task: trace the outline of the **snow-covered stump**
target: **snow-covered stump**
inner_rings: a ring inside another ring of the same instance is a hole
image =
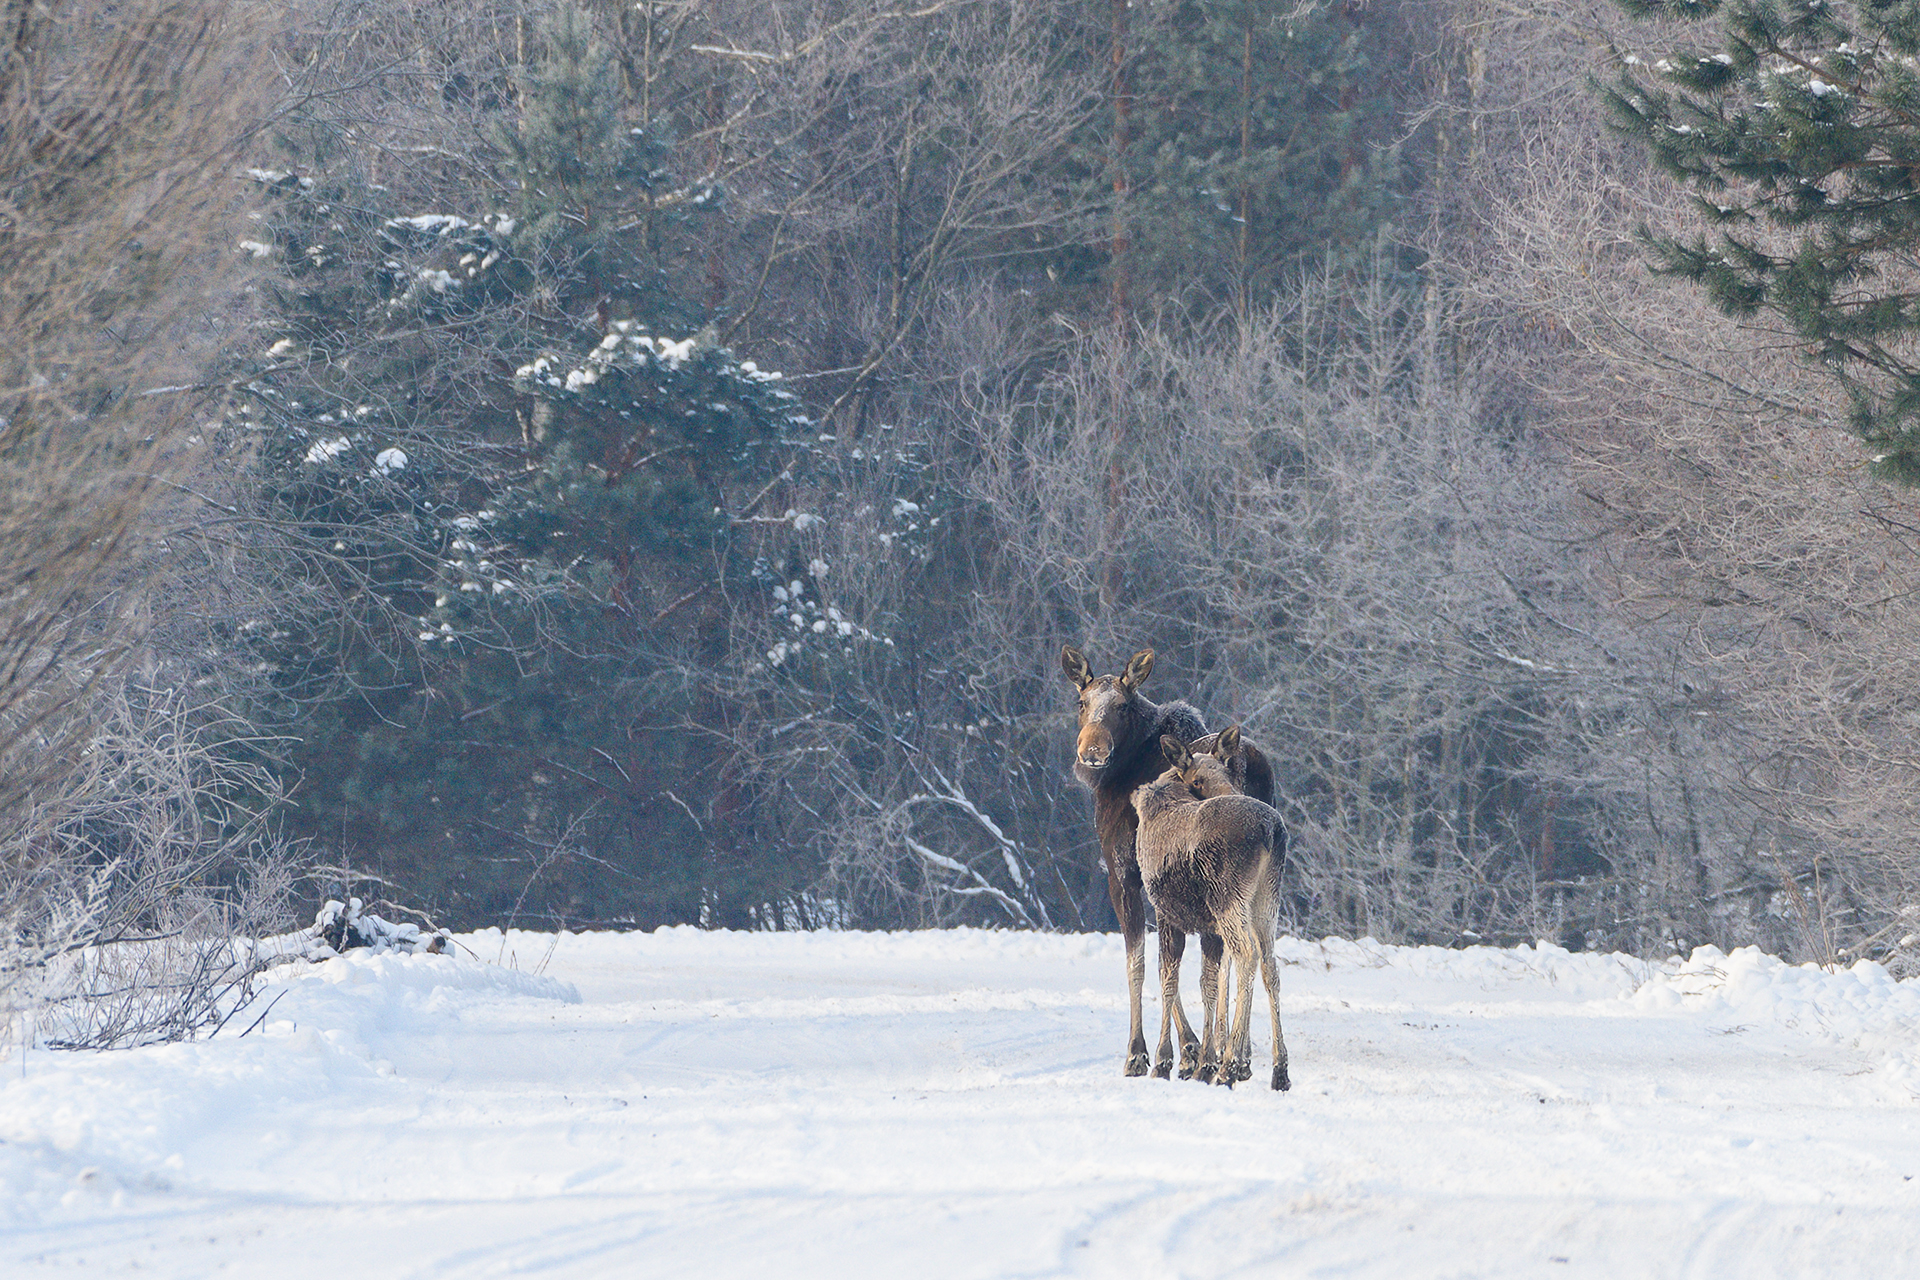
[[[353,896],[344,903],[329,899],[317,913],[310,937],[317,946],[306,954],[308,959],[325,959],[358,948],[369,948],[376,952],[398,951],[413,954],[439,954],[444,951],[449,935],[439,930],[424,931],[416,924],[391,922],[365,910],[362,899]]]

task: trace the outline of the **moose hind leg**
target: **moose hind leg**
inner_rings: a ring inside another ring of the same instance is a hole
[[[1259,966],[1257,937],[1249,916],[1242,912],[1231,926],[1232,932],[1226,943],[1232,948],[1235,969],[1237,1000],[1233,1013],[1231,1033],[1227,1040],[1230,1050],[1223,1055],[1225,1074],[1222,1082],[1228,1085],[1251,1078],[1251,1013],[1255,973]]]
[[[1180,1042],[1180,1079],[1190,1078],[1198,1062],[1198,1039],[1186,1018],[1179,990],[1181,963],[1185,945],[1185,933],[1162,925],[1159,931],[1159,966],[1161,982],[1161,1031],[1156,1059],[1152,1073],[1155,1078],[1166,1079],[1173,1074],[1173,1048],[1176,1031]]]
[[[1223,994],[1223,998],[1216,999],[1213,1015],[1216,1024],[1212,1029],[1213,1042],[1221,1047],[1221,1056],[1225,1057],[1230,1026],[1229,1022],[1232,1006],[1231,1000],[1224,997],[1232,988],[1234,963],[1231,949],[1224,949],[1220,962],[1217,984],[1217,991]],[[1221,939],[1223,948],[1226,944],[1219,934],[1215,939]]]
[[[1197,1072],[1201,1058],[1201,1039],[1184,1017],[1183,1008],[1176,1003],[1176,1013],[1180,1038],[1180,1054],[1178,1075],[1180,1079],[1191,1079]]]
[[[1192,1077],[1203,1083],[1213,1083],[1221,1073],[1222,1043],[1219,1031],[1222,1024],[1217,1012],[1221,988],[1221,961],[1223,950],[1222,940],[1218,934],[1201,934],[1202,959],[1201,977],[1203,1038],[1199,1051],[1199,1059]]]
[[[1260,940],[1260,958],[1263,980],[1268,1000],[1272,1030],[1273,1063],[1271,1086],[1276,1092],[1290,1089],[1287,1051],[1284,1040],[1278,1003],[1279,977],[1271,938],[1263,934]]]

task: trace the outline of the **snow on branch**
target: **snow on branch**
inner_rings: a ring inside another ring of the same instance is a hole
[[[989,896],[999,902],[1030,928],[1034,925],[1033,917],[1022,903],[989,882],[975,869],[957,860],[942,854],[911,838],[906,838],[904,842],[911,851],[932,865],[973,879],[975,887],[952,886],[949,891],[961,896]]]
[[[936,765],[928,766],[941,790],[918,792],[902,801],[900,808],[904,811],[918,804],[938,804],[957,809],[972,819],[995,843],[1014,886],[1023,894],[1031,895],[1030,881],[1020,855],[1019,846],[989,814],[972,801],[961,786],[953,781]],[[1044,905],[1035,899],[1042,927],[1053,927]],[[1031,918],[1023,907],[1022,918]],[[978,877],[978,873],[968,868],[969,873]]]

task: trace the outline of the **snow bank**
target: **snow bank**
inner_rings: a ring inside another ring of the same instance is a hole
[[[481,957],[508,950],[522,957],[600,950],[640,959],[888,958],[901,961],[1007,959],[1058,960],[1125,957],[1121,935],[1102,933],[1054,933],[974,928],[898,931],[731,931],[672,925],[647,932],[543,933],[489,929],[462,936],[460,942]],[[1629,992],[1661,970],[1661,965],[1622,954],[1574,953],[1549,942],[1510,948],[1407,947],[1380,943],[1372,938],[1308,940],[1282,936],[1275,945],[1282,965],[1307,965],[1326,970],[1393,968],[1424,977],[1506,984],[1540,981],[1594,986],[1609,995]]]
[[[1486,990],[1539,985],[1541,998],[1591,1000],[1628,995],[1657,972],[1660,965],[1623,954],[1573,953],[1548,941],[1508,948],[1478,946],[1459,949],[1430,946],[1411,947],[1383,944],[1368,936],[1357,940],[1330,938],[1317,941],[1281,937],[1275,947],[1281,964],[1317,966],[1327,970],[1390,969],[1407,976],[1437,982],[1464,984]]]
[[[35,1218],[52,1209],[86,1210],[123,1204],[128,1193],[171,1191],[190,1149],[212,1136],[269,1132],[289,1109],[395,1074],[388,1060],[405,1042],[453,1021],[473,1006],[528,999],[577,1004],[576,988],[556,979],[453,955],[354,952],[318,963],[296,961],[267,971],[260,997],[210,1040],[107,1053],[38,1053],[19,1060],[17,1079],[0,1075],[0,1224]]]
[[[788,958],[827,959],[887,959],[900,961],[1006,959],[1067,959],[1125,955],[1121,937],[1110,934],[1059,934],[970,928],[906,931],[712,931],[684,924],[643,932],[534,933],[529,931],[486,929],[458,939],[479,956],[490,956],[503,949],[524,959],[549,953],[613,952],[636,960],[722,958],[741,961]]]
[[[310,988],[316,985],[324,991],[346,991],[396,1007],[433,1009],[445,1006],[454,993],[541,998],[577,1003],[580,997],[572,984],[554,978],[455,955],[357,950],[319,964],[293,964],[268,971],[267,983],[299,988],[312,999]]]
[[[728,931],[679,926],[644,932],[539,933],[488,929],[459,939],[469,950],[484,957],[552,958],[557,962],[695,963],[827,965],[877,963],[913,964],[944,960],[956,965],[984,962],[1057,962],[1091,960],[1123,966],[1125,946],[1119,934],[1060,934],[971,928],[907,931]],[[1533,988],[1536,998],[1559,1001],[1622,998],[1681,961],[1651,962],[1623,954],[1574,953],[1547,941],[1510,948],[1407,947],[1380,943],[1372,938],[1308,940],[1282,936],[1275,945],[1281,965],[1334,972],[1380,971],[1386,981],[1409,979],[1491,991]],[[1189,945],[1189,960],[1197,966],[1195,948]]]
[[[1864,959],[1836,972],[1813,964],[1791,965],[1754,947],[1741,947],[1729,954],[1705,945],[1684,961],[1673,960],[1630,997],[1635,1008],[1647,1012],[1669,1011],[1736,1025],[1770,1025],[1808,1035],[1824,1042],[1856,1047],[1883,1060],[1879,1068],[1889,1082],[1920,1098],[1920,980],[1896,980],[1882,965]]]

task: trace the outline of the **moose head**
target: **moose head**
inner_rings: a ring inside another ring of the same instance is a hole
[[[1096,774],[1139,742],[1148,721],[1136,693],[1151,672],[1155,654],[1150,648],[1136,652],[1120,675],[1094,676],[1083,653],[1069,644],[1062,649],[1062,667],[1067,677],[1078,689],[1078,734],[1076,744],[1076,762]]]
[[[1232,726],[1219,734],[1212,748],[1196,755],[1187,744],[1172,736],[1163,736],[1160,740],[1161,751],[1170,769],[1188,788],[1194,798],[1199,799],[1235,794],[1239,791],[1230,771],[1230,764],[1241,745],[1241,733],[1238,726]]]

